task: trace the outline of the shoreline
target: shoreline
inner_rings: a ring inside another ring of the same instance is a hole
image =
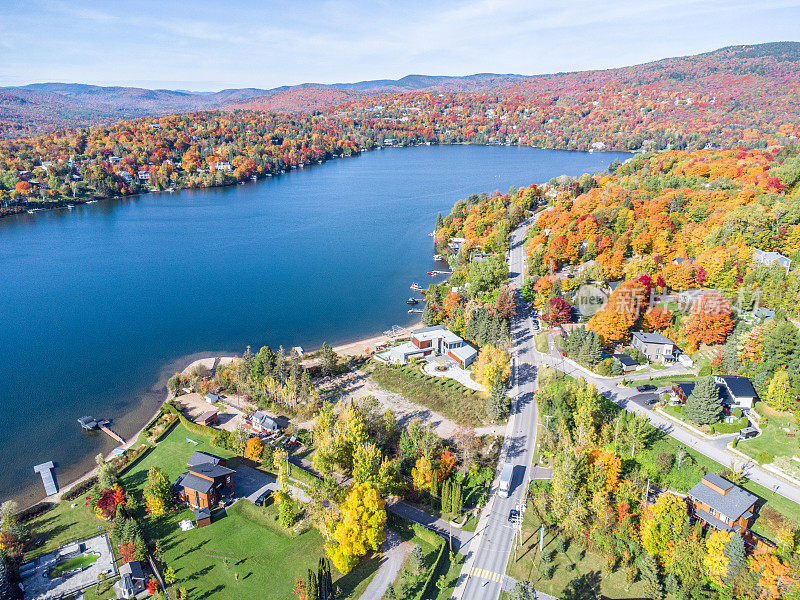
[[[342,343],[332,347],[337,355],[356,356],[362,355],[367,348],[374,349],[377,345],[390,341],[394,337],[382,334],[365,337]],[[192,353],[188,358],[196,357],[185,365],[179,372],[182,373],[190,370],[201,364],[209,368],[221,364],[227,364],[240,356],[236,354],[205,352]],[[37,494],[37,499],[30,503],[21,503],[21,511],[43,502],[50,502],[57,503],[61,501],[63,494],[93,476],[97,470],[97,465],[77,477],[64,484],[59,486],[59,491],[54,495],[42,497]],[[168,391],[156,410],[144,422],[134,435],[130,436],[125,444],[117,446],[122,448],[129,449],[138,443],[141,434],[147,426],[161,411],[164,403],[171,399],[172,395]],[[416,321],[403,328],[402,332],[407,332],[422,325],[420,321]],[[172,371],[173,362],[166,365],[161,369],[162,374]],[[113,457],[112,452],[103,453],[106,461]],[[320,349],[316,347],[313,351]],[[399,336],[394,336],[395,340]]]

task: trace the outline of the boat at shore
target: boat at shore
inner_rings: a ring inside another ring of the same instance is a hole
[[[419,314],[423,312],[423,310],[421,309],[409,309],[408,312],[410,314],[414,313]]]
[[[419,284],[415,282],[410,286],[410,289],[420,291],[424,289],[419,285]]]
[[[433,256],[433,260],[436,261],[441,261],[443,260],[443,256],[440,254],[434,254]]]
[[[411,297],[406,300],[406,304],[413,305],[415,305],[419,303],[419,300],[415,298]]]

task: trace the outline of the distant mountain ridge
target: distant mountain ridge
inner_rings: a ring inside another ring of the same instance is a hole
[[[692,56],[669,58],[640,65],[612,69],[531,76],[516,74],[479,73],[465,76],[447,76],[412,74],[398,79],[383,79],[331,84],[307,83],[270,89],[250,88],[225,89],[217,92],[205,92],[67,83],[38,83],[22,86],[0,87],[0,137],[17,137],[41,133],[53,129],[104,124],[132,118],[204,110],[268,110],[284,112],[306,112],[378,94],[398,94],[423,91],[465,93],[487,92],[524,94],[558,90],[566,87],[603,85],[615,78],[642,83],[657,78],[686,81],[712,76],[715,72],[741,74],[754,73],[776,77],[791,76],[800,71],[800,42],[769,42],[771,43],[731,46]]]

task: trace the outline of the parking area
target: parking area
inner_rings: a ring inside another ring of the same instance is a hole
[[[278,491],[279,487],[277,481],[272,477],[254,468],[244,465],[238,465],[234,474],[235,498],[245,498],[253,502],[261,495],[265,492],[271,492]],[[307,502],[311,499],[298,487],[294,486],[290,486],[290,492],[295,499],[305,502]]]
[[[485,391],[484,387],[472,378],[471,373],[468,369],[464,369],[457,363],[449,357],[441,357],[429,360],[423,368],[426,374],[437,377],[443,377],[452,379],[460,383],[466,387],[478,391]]]
[[[25,600],[53,600],[72,595],[92,585],[96,585],[101,574],[105,574],[108,580],[117,574],[110,542],[107,534],[103,534],[77,542],[73,542],[21,566],[21,573],[28,573],[23,576],[24,594]],[[84,569],[54,577],[50,577],[51,570],[69,560],[79,562],[82,557],[88,557],[95,554],[98,558]]]

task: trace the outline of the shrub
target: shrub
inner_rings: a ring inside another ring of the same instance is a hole
[[[762,451],[757,454],[756,459],[760,464],[765,464],[773,462],[774,457],[770,452]]]
[[[742,410],[738,408],[735,408],[732,412],[732,413],[735,417],[740,418],[743,416]]]
[[[25,523],[47,512],[56,506],[55,504],[50,502],[41,502],[29,508],[24,510],[17,514],[17,520],[21,523]]]
[[[76,485],[62,495],[62,500],[71,501],[83,496],[96,485],[98,479],[96,475],[88,478],[84,481]]]
[[[699,378],[700,377],[705,377],[712,374],[712,369],[710,365],[704,365],[700,370],[698,373]]]
[[[655,463],[659,470],[664,474],[669,473],[672,468],[674,464],[674,455],[668,452],[660,452],[655,458]]]

